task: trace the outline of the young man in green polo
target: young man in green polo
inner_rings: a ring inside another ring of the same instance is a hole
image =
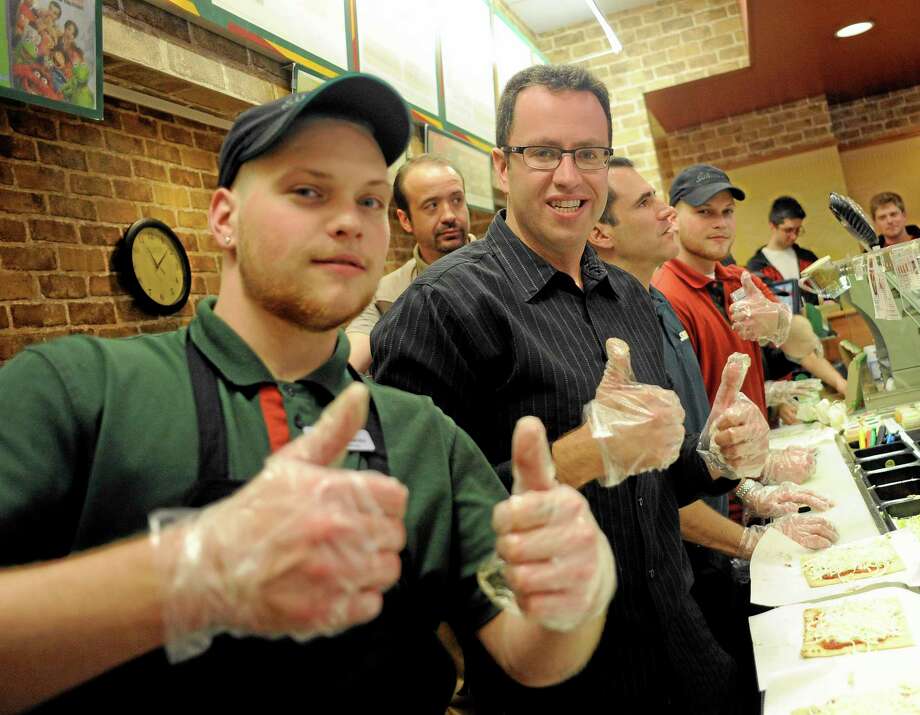
[[[350,75],[249,111],[237,118],[221,149],[219,184],[208,209],[211,231],[224,256],[220,295],[201,302],[192,324],[172,333],[108,341],[79,335],[23,350],[0,373],[0,565],[0,633],[0,710],[73,711],[82,707],[198,710],[255,705],[265,711],[305,710],[357,712],[371,705],[393,712],[443,712],[454,685],[452,666],[433,633],[443,619],[476,636],[510,675],[532,686],[560,682],[583,667],[597,643],[615,584],[613,556],[581,494],[554,481],[542,425],[525,417],[514,436],[513,461],[521,493],[509,499],[477,446],[427,399],[364,383],[347,366],[348,342],[337,328],[365,307],[380,277],[388,243],[386,168],[404,149],[410,129],[405,105],[392,88],[369,76]],[[477,589],[476,568],[496,549],[521,612],[500,611]]]

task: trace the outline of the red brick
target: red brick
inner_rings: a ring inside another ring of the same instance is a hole
[[[67,324],[67,316],[65,306],[61,303],[41,302],[43,303],[10,305],[13,325],[18,328],[27,327],[53,327]]]
[[[189,258],[191,269],[192,271],[197,273],[216,272],[218,269],[218,265],[215,257],[210,255],[198,254],[190,254]]]
[[[192,146],[194,145],[194,140],[192,132],[184,128],[168,124],[162,124],[161,129],[163,139],[170,142]]]
[[[0,135],[0,157],[35,161],[37,157],[35,142],[31,139],[26,138],[19,135]]]
[[[57,129],[54,121],[28,112],[22,111],[9,110],[7,114],[11,128],[18,133],[39,138],[52,140],[57,139]]]
[[[190,294],[197,294],[201,295],[206,293],[207,287],[204,276],[192,276],[192,280]]]
[[[132,114],[123,113],[121,116],[122,126],[125,132],[137,137],[154,138],[158,138],[157,121],[151,118]]]
[[[112,186],[110,181],[103,177],[80,174],[70,174],[70,188],[72,193],[85,195],[112,197]]]
[[[102,272],[107,268],[106,255],[100,249],[76,248],[70,248],[60,247],[59,252],[60,271],[69,272]]]
[[[177,167],[171,167],[169,172],[171,183],[178,185],[195,188],[201,187],[201,179],[198,172],[188,170]]]
[[[67,217],[90,220],[96,220],[96,211],[93,202],[88,200],[75,198],[72,196],[49,195],[49,213],[54,216],[63,217]]]
[[[119,179],[113,180],[114,192],[115,197],[118,198],[138,202],[148,203],[153,201],[153,192],[149,184],[145,182]]]
[[[87,295],[86,279],[80,276],[58,275],[52,274],[48,275],[39,276],[38,280],[41,289],[42,295],[48,298],[81,298]]]
[[[8,328],[10,325],[9,317],[6,308],[2,308],[0,311],[0,330]]]
[[[59,126],[60,140],[73,143],[83,146],[104,147],[103,133],[98,127],[88,125],[84,123],[73,124],[65,122],[61,122]]]
[[[145,323],[139,326],[141,333],[155,334],[173,331],[181,327],[181,323],[177,320],[160,318],[152,322]]]
[[[15,191],[0,189],[0,211],[5,211],[13,213],[45,213],[45,200],[42,194]]]
[[[62,330],[49,330],[37,333],[31,332],[21,332],[6,336],[0,337],[0,360],[8,360],[24,348],[31,344],[42,342],[68,334]]]
[[[82,243],[89,245],[115,245],[122,238],[123,232],[118,228],[110,226],[104,226],[92,224],[88,224],[80,226],[80,236]]]
[[[78,239],[75,225],[71,223],[42,219],[34,219],[29,222],[30,227],[30,231],[34,241],[45,241],[65,243],[77,243]]]
[[[204,276],[206,284],[206,288],[205,295],[217,295],[220,290],[220,274],[210,275]]]
[[[129,177],[132,175],[131,160],[111,154],[96,152],[91,152],[87,154],[89,170],[96,173],[108,175],[126,176]]]
[[[0,300],[13,300],[34,299],[38,297],[35,285],[31,275],[27,273],[18,271],[0,271]]]
[[[87,170],[86,152],[76,149],[65,147],[58,144],[49,144],[45,142],[37,142],[39,156],[42,163],[83,171]]]
[[[212,172],[217,169],[217,153],[195,149],[190,149],[184,148],[180,150],[182,161],[182,165],[193,168]]]
[[[187,253],[198,251],[198,239],[194,232],[181,228],[177,228],[174,232]]]
[[[177,147],[148,140],[146,143],[147,156],[153,159],[169,162],[177,164],[181,163],[181,154]]]
[[[144,217],[154,218],[164,222],[171,227],[176,225],[176,212],[174,209],[170,209],[160,206],[152,206],[148,207],[144,207],[143,212]]]
[[[117,338],[133,336],[138,334],[137,328],[133,326],[113,326],[109,327],[99,328],[93,330],[93,334],[103,338]]]
[[[138,105],[138,113],[144,116],[153,118],[159,120],[162,122],[171,123],[176,118],[173,114],[142,105]]]
[[[126,224],[134,222],[138,217],[138,209],[136,205],[130,202],[124,201],[104,199],[99,199],[96,203],[96,207],[98,215],[98,220],[102,222]]]
[[[26,239],[26,224],[24,220],[12,219],[0,219],[0,241],[13,242],[24,242]]]
[[[192,208],[203,210],[209,209],[211,200],[213,193],[212,191],[204,190],[198,191],[190,191],[190,199]]]
[[[186,228],[203,229],[208,228],[209,225],[207,215],[201,211],[180,211],[178,213],[178,225]]]
[[[223,135],[201,132],[195,132],[194,137],[196,146],[202,149],[208,150],[209,152],[216,153],[220,150],[223,140]]]
[[[159,164],[139,159],[134,159],[133,164],[135,173],[139,177],[161,181],[167,181],[167,173],[165,167]]]
[[[190,206],[189,193],[186,188],[182,188],[170,186],[158,186],[154,186],[154,192],[155,202],[160,205],[179,208],[187,208]]]
[[[115,300],[115,304],[117,321],[121,323],[130,323],[152,319],[150,315],[142,310],[136,303],[133,298],[128,297]]]
[[[120,154],[129,154],[142,156],[145,154],[144,143],[142,139],[124,134],[110,131],[105,131],[105,138],[107,148]]]
[[[89,291],[91,296],[108,296],[124,294],[124,290],[118,281],[118,277],[112,274],[101,276],[89,276]]]
[[[100,302],[92,301],[68,302],[68,309],[71,325],[91,325],[110,324],[115,322],[115,311],[114,304],[109,301]]]
[[[202,183],[205,189],[214,190],[217,188],[218,175],[216,173],[212,174],[204,173],[204,171],[201,175],[202,179]]]
[[[0,164],[0,184],[9,185],[13,185],[15,182],[15,180],[12,168],[6,164]]]

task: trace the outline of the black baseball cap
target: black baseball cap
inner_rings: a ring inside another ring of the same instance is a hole
[[[249,109],[240,114],[230,129],[222,145],[219,158],[219,187],[231,187],[242,164],[267,152],[285,136],[295,119],[313,113],[322,113],[353,118],[369,125],[388,165],[392,164],[404,151],[409,141],[411,125],[407,106],[397,91],[384,81],[371,75],[359,73],[349,73],[329,80],[310,92],[292,94],[271,102]]]
[[[689,167],[680,173],[671,184],[669,195],[670,206],[676,206],[679,201],[684,201],[692,206],[698,206],[706,202],[719,192],[727,190],[736,200],[745,200],[745,193],[740,189],[732,185],[726,173],[712,165],[698,164]]]

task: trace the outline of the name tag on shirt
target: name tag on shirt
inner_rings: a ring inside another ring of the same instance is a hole
[[[372,438],[365,429],[358,431],[349,443],[347,447],[348,451],[361,453],[366,452],[373,452],[375,448]],[[309,434],[313,428],[312,426],[306,426],[302,428],[304,434]]]
[[[679,337],[681,341],[685,341],[689,340],[689,336],[686,330],[682,330],[679,334]]]

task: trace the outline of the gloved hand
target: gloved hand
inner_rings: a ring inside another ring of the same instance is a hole
[[[768,406],[773,407],[782,404],[793,404],[796,399],[801,398],[818,400],[822,386],[821,380],[813,378],[802,380],[790,380],[768,381],[765,384],[766,402]]]
[[[790,482],[797,484],[801,484],[809,479],[814,475],[816,468],[816,449],[807,447],[790,446],[782,450],[771,450],[768,454],[766,463],[764,467],[761,482],[766,485]]]
[[[806,514],[790,514],[780,518],[765,526],[749,526],[744,529],[738,549],[738,558],[750,560],[757,544],[768,529],[777,529],[794,541],[807,548],[815,550],[827,548],[838,540],[838,532],[831,522],[823,518]]]
[[[229,633],[236,636],[291,637],[303,641],[318,635],[332,635],[378,616],[382,606],[382,593],[395,583],[401,571],[399,553],[407,540],[403,523],[408,491],[400,482],[378,473],[331,468],[367,417],[368,395],[366,386],[357,383],[344,391],[324,412],[313,430],[269,456],[264,469],[237,493],[204,509],[160,510],[150,515],[150,543],[163,584],[164,602],[163,611],[167,653],[174,663],[205,651],[216,634]]]
[[[810,490],[801,488],[791,482],[784,482],[775,487],[765,486],[756,482],[746,482],[743,496],[738,496],[745,509],[745,514],[764,518],[776,517],[797,512],[801,506],[807,506],[816,511],[826,511],[834,506],[833,502]]]
[[[741,478],[759,476],[767,455],[769,426],[760,411],[740,390],[750,363],[750,356],[734,352],[728,359],[722,373],[722,379],[698,445],[698,451],[705,461],[713,477]]]
[[[608,541],[597,525],[586,500],[576,489],[555,482],[553,465],[543,426],[536,417],[525,417],[517,422],[512,441],[513,496],[495,506],[493,514],[493,527],[497,535],[496,552],[505,562],[505,576],[520,612],[553,630],[568,631],[604,613],[616,589],[614,558]]]
[[[770,301],[754,283],[749,273],[745,271],[742,275],[743,296],[733,302],[730,307],[730,314],[732,322],[732,328],[743,340],[758,340],[762,346],[771,343],[780,346],[786,341],[790,328],[792,316],[790,309],[782,303]]]
[[[608,361],[594,399],[585,406],[585,418],[601,452],[605,466],[605,476],[602,486],[614,486],[632,475],[655,469],[665,469],[678,458],[684,437],[684,411],[676,394],[659,386],[637,383],[630,365],[629,347],[621,339],[611,338],[606,343]]]

